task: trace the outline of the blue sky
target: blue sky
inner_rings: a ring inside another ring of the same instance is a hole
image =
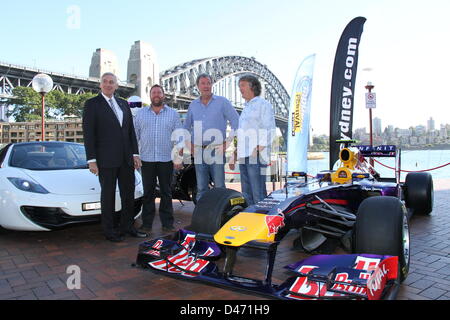
[[[156,51],[161,71],[181,63],[198,58],[225,55],[253,56],[268,67],[282,81],[289,93],[299,64],[307,55],[317,53],[314,80],[311,122],[315,133],[328,133],[331,77],[336,47],[340,36],[347,23],[356,16],[363,16],[367,18],[361,42],[358,78],[354,115],[354,128],[368,126],[368,112],[365,108],[364,85],[369,81],[374,82],[377,95],[377,107],[373,115],[382,118],[383,127],[389,124],[404,128],[425,123],[430,116],[439,124],[450,123],[448,91],[450,70],[450,23],[448,17],[450,10],[450,1],[444,0],[388,0],[308,0],[286,1],[249,0],[207,1],[202,0],[180,1],[121,1],[43,0],[39,2],[25,1],[10,1],[1,5],[3,31],[0,44],[0,61],[30,66],[48,70],[87,76],[92,55],[98,47],[115,51],[120,65],[119,77],[125,79],[129,51],[135,40],[150,42]]]

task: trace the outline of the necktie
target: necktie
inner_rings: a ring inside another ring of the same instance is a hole
[[[114,104],[112,99],[109,99],[110,107],[111,107],[119,122],[120,124],[120,119]]]

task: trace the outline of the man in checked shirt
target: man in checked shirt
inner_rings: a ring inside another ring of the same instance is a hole
[[[173,169],[181,169],[182,163],[178,161],[172,162],[172,155],[177,155],[178,153],[174,148],[175,144],[172,140],[172,135],[174,131],[182,127],[179,115],[175,110],[164,104],[165,96],[162,86],[154,85],[150,91],[151,106],[143,108],[137,112],[134,122],[137,140],[139,145],[139,152],[142,163],[142,173],[144,192],[142,215],[142,231],[151,232],[153,222],[155,214],[155,198],[156,178],[158,178],[160,188],[161,198],[159,212],[163,232],[175,232],[174,224],[171,185],[173,174]],[[182,141],[177,142],[181,145]]]

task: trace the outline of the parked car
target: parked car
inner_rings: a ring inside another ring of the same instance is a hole
[[[100,221],[100,186],[98,177],[89,172],[83,144],[54,141],[52,142],[36,142],[12,143],[5,146],[0,152],[0,226],[7,229],[31,231],[48,231],[78,223]],[[140,174],[135,170],[136,181],[135,196],[135,212],[137,218],[141,211],[143,194],[142,181]],[[119,192],[117,189],[116,198],[116,212],[120,215],[121,205]]]

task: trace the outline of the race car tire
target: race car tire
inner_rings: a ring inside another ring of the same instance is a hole
[[[188,193],[194,204],[195,206],[197,203],[197,187],[196,183],[191,185],[188,188]]]
[[[247,204],[242,194],[234,190],[222,188],[214,188],[204,193],[204,194],[198,201],[193,213],[191,221],[190,230],[199,233],[210,234],[214,234],[230,219],[245,208]]]
[[[400,281],[404,280],[409,272],[410,254],[410,242],[408,217],[406,208],[398,198],[385,196],[376,196],[365,199],[358,209],[354,233],[354,252],[362,254],[373,254],[398,256],[399,260],[399,265]]]
[[[417,214],[428,215],[432,212],[434,199],[433,180],[431,174],[424,172],[415,172],[413,173],[408,173],[405,180],[405,190],[404,188],[406,206],[412,210],[413,214]]]
[[[197,202],[197,185],[195,167],[192,166],[186,167],[181,170],[182,177],[181,175],[181,180],[179,181],[181,189],[187,194],[194,204],[198,203]]]

